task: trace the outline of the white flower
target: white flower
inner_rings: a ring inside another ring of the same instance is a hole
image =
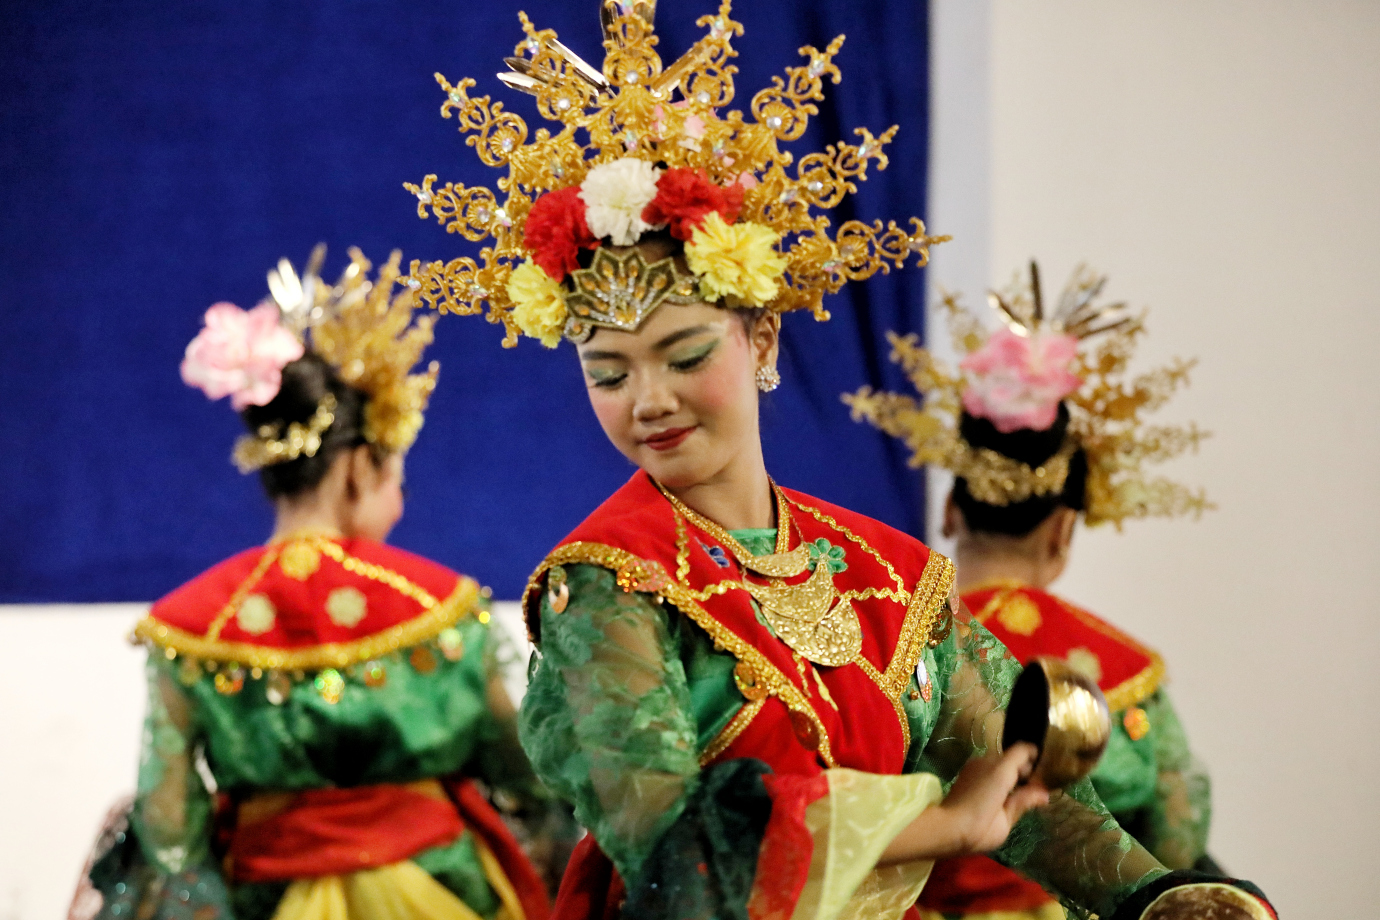
[[[655,197],[660,172],[649,162],[635,158],[622,158],[590,168],[580,187],[580,197],[585,202],[587,226],[595,237],[608,237],[614,245],[634,245],[643,233],[656,227],[641,220],[643,211]]]

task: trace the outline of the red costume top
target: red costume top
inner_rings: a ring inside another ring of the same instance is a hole
[[[837,765],[876,774],[901,774],[911,742],[910,723],[902,703],[928,642],[947,633],[952,564],[911,537],[878,522],[790,490],[777,488],[778,554],[827,545],[846,549],[847,567],[835,573],[823,558],[814,569],[776,578],[731,566],[737,544],[727,532],[671,499],[644,473],[639,472],[563,541],[533,575],[525,599],[529,630],[540,641],[540,601],[549,595],[554,611],[566,604],[546,575],[559,566],[584,563],[614,571],[619,587],[664,598],[737,660],[733,679],[747,702],[699,755],[703,767],[745,757],[765,762],[773,772],[766,783],[775,805],[759,854],[758,880],[751,916],[772,916],[794,903],[809,869],[809,833],[804,824],[804,809],[828,790],[821,771]],[[568,869],[554,916],[568,918],[607,915],[622,897],[622,886],[607,859],[587,837]],[[788,645],[761,620],[753,604],[773,588],[804,586],[817,623],[814,635],[827,650],[805,655]],[[855,618],[857,650],[843,650],[827,633],[847,633],[848,618]],[[839,662],[824,665],[810,657]]]

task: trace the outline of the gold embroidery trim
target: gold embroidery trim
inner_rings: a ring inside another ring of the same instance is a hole
[[[663,486],[653,480],[654,484],[676,511],[678,544],[683,525],[682,519],[687,520],[701,530],[711,535],[729,549],[741,564],[756,557],[725,529],[717,523],[693,510]],[[793,524],[786,497],[773,481],[771,485],[777,509],[778,522],[776,537],[775,554],[780,555],[789,552],[789,539]]]
[[[819,741],[818,754],[828,767],[836,767],[825,726],[804,695],[771,661],[751,644],[715,619],[684,586],[668,579],[667,583],[652,592],[669,602],[707,632],[710,637],[741,661],[746,662],[766,684],[770,695],[775,695],[790,709],[808,717],[817,729]],[[623,549],[595,542],[577,542],[560,546],[548,556],[530,578],[523,595],[524,610],[540,590],[540,582],[546,571],[553,566],[586,563],[616,572],[624,566],[643,562],[640,558]]]
[[[235,590],[226,604],[209,626],[206,635],[207,639],[215,641],[230,618],[234,617],[245,598],[258,583],[277,559],[279,554],[279,546],[272,546],[267,548],[250,574]]]
[[[230,662],[266,670],[301,670],[306,671],[345,667],[427,641],[475,610],[481,595],[480,585],[471,578],[462,575],[456,588],[447,599],[415,618],[369,636],[346,643],[332,643],[298,649],[278,649],[246,643],[226,642],[193,634],[146,616],[134,627],[133,637],[160,648],[173,650],[176,654],[207,661]]]
[[[923,572],[912,593],[906,616],[892,658],[885,675],[896,695],[903,693],[909,684],[910,677],[922,656],[930,635],[941,615],[954,581],[955,570],[951,561],[943,555],[931,550]]]
[[[384,567],[369,563],[348,554],[344,550],[339,544],[325,539],[319,539],[316,543],[321,551],[350,572],[391,587],[400,593],[416,601],[425,609],[430,610],[438,605],[438,599],[400,574]]]
[[[742,734],[765,705],[765,698],[747,702],[710,743],[699,756],[700,767],[706,767],[725,751]]]
[[[780,498],[812,516],[820,522],[840,533],[860,547],[886,569],[899,594],[904,596],[907,600],[900,600],[899,603],[906,603],[910,597],[903,581],[889,561],[860,537],[828,515],[794,500],[781,493]]]
[[[688,532],[685,523],[685,519],[679,515],[675,515],[677,550],[677,564],[676,577],[677,581],[684,583],[690,569],[689,554],[690,549]]]
[[[903,752],[908,753],[911,739],[909,719],[904,707],[901,694],[892,692],[890,681],[868,660],[863,655],[859,654],[855,662],[866,675],[876,683],[880,690],[891,702],[896,713],[903,737]]]

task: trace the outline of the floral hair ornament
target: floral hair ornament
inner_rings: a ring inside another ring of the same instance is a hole
[[[735,95],[732,38],[743,34],[726,1],[697,23],[709,32],[667,67],[655,50],[655,0],[607,1],[600,6],[605,55],[602,69],[593,67],[519,13],[525,34],[500,81],[535,97],[539,114],[559,127],[530,134],[526,122],[486,96],[470,97],[475,80],[438,81],[447,95],[441,115],[455,117],[483,164],[508,170],[498,182],[503,201],[490,189],[449,184],[435,189],[436,175],[404,186],[418,198],[418,212],[474,243],[493,238],[475,258],[412,264],[408,281],[423,302],[442,313],[479,314],[504,327],[506,347],[525,334],[555,348],[563,336],[581,342],[600,327],[633,331],[662,303],[716,302],[730,308],[764,308],[777,314],[804,308],[826,321],[822,298],[845,285],[914,261],[924,266],[930,245],[948,238],[928,236],[922,222],[912,217],[909,227],[847,220],[831,235],[829,218],[813,211],[834,208],[866,178],[869,165],[888,166],[882,148],[895,135],[895,126],[877,136],[858,128],[859,144],[839,143],[798,158],[777,145],[801,138],[827,79],[841,79],[833,59],[844,40],[839,36],[823,51],[801,48],[807,61],[752,97],[748,115],[726,108]],[[684,246],[684,258],[652,259],[632,247],[653,231],[663,231]]]
[[[344,382],[365,393],[364,439],[385,452],[406,453],[423,424],[423,413],[436,382],[440,366],[434,360],[423,374],[409,373],[433,339],[434,316],[414,317],[415,297],[406,285],[396,292],[401,254],[397,250],[370,281],[371,264],[357,248],[349,249],[351,263],[333,286],[323,281],[319,274],[326,247],[318,244],[300,277],[286,258],[268,273],[269,298],[248,312],[229,304],[216,304],[206,313],[206,327],[189,346],[182,367],[183,380],[215,397],[230,395],[237,411],[248,405],[267,405],[279,392],[283,367],[311,350],[334,368]],[[336,398],[327,392],[306,422],[270,422],[238,441],[232,458],[241,473],[315,454],[335,418]]]
[[[280,390],[282,368],[305,353],[299,338],[281,324],[278,310],[269,302],[246,311],[231,303],[223,302],[213,305],[205,312],[203,328],[187,346],[180,370],[184,382],[203,391],[213,401],[229,395],[234,410],[240,411],[251,405],[262,406],[272,401]]]
[[[1175,360],[1171,365],[1128,379],[1124,376],[1138,337],[1144,332],[1143,316],[1133,316],[1124,303],[1097,304],[1107,279],[1079,265],[1065,288],[1052,315],[1045,316],[1037,265],[1032,261],[1028,285],[1017,279],[1006,293],[991,293],[988,301],[1005,322],[993,333],[951,293],[943,296],[956,349],[965,356],[954,374],[918,343],[918,337],[889,334],[893,359],[903,367],[922,399],[864,388],[843,397],[857,420],[864,419],[908,444],[912,466],[935,464],[964,479],[973,497],[998,507],[1062,491],[1073,455],[1082,448],[1088,462],[1084,517],[1090,526],[1110,521],[1119,529],[1127,518],[1198,514],[1212,507],[1203,494],[1162,478],[1148,478],[1142,467],[1195,449],[1207,434],[1193,425],[1160,428],[1143,425],[1142,416],[1161,407],[1183,383],[1196,361]],[[1022,429],[1046,430],[1055,422],[1061,402],[1070,412],[1068,435],[1059,451],[1035,468],[990,449],[972,447],[959,435],[961,413],[989,420],[1003,434]],[[1087,343],[1094,335],[1102,340],[1095,348]]]

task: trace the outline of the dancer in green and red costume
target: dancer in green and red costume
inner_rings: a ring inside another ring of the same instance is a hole
[[[274,298],[247,312],[225,302],[209,308],[205,328],[188,347],[182,377],[214,398],[228,396],[251,430],[234,448],[241,471],[257,470],[277,512],[269,542],[235,555],[156,602],[134,632],[148,647],[149,711],[134,807],[105,838],[74,911],[85,916],[247,920],[544,920],[550,908],[545,885],[512,832],[473,780],[480,780],[540,825],[550,806],[517,743],[516,713],[500,681],[498,636],[489,624],[488,590],[446,567],[382,543],[403,512],[403,459],[417,434],[438,369],[409,373],[432,338],[432,317],[414,320],[411,292],[395,296],[398,254],[371,280],[369,262],[352,250],[352,264],[335,287],[316,276],[319,254],[301,279],[285,262],[269,277]]]
[[[773,483],[765,467],[758,425],[758,395],[776,388],[780,314],[802,308],[825,320],[824,298],[848,282],[925,258],[932,243],[922,224],[844,222],[834,233],[823,214],[887,159],[881,150],[895,129],[797,157],[777,145],[800,138],[828,79],[838,80],[837,39],[751,99],[751,117],[725,108],[734,95],[731,39],[742,32],[725,2],[701,23],[708,32],[682,59],[663,65],[653,29],[655,2],[602,3],[605,60],[595,68],[528,20],[503,82],[535,96],[538,111],[558,126],[536,132],[501,105],[438,76],[469,143],[485,163],[509,169],[499,189],[411,183],[420,211],[468,240],[494,239],[476,255],[411,267],[418,294],[445,313],[487,313],[515,345],[523,334],[551,348],[572,341],[591,405],[608,440],[641,469],[540,563],[525,596],[529,627],[538,649],[522,711],[522,739],[538,773],[590,829],[568,868],[554,912],[560,918],[901,918],[912,910],[935,859],[995,849],[1081,908],[1117,920],[1142,917],[1155,899],[1160,917],[1184,917],[1183,900],[1197,896],[1119,828],[1086,782],[1054,795],[1030,782],[1033,746],[998,752],[1002,709],[1021,666],[953,595],[951,563],[905,533]],[[1267,917],[1265,902],[1229,884],[1211,892]]]
[[[1194,426],[1145,428],[1143,418],[1186,380],[1191,363],[1181,362],[1131,380],[1122,379],[1143,325],[1121,305],[1097,302],[1106,279],[1078,269],[1051,315],[1046,315],[1034,264],[1029,282],[992,298],[1005,324],[992,334],[951,295],[945,299],[963,358],[958,375],[948,372],[912,338],[893,338],[896,359],[906,368],[924,400],[919,405],[909,397],[864,390],[847,398],[858,414],[906,441],[916,461],[952,471],[957,478],[945,508],[944,534],[957,540],[957,582],[967,609],[1021,661],[1054,655],[1098,682],[1114,715],[1109,747],[1090,779],[1103,802],[1146,849],[1171,870],[1215,869],[1205,852],[1211,808],[1208,778],[1191,755],[1184,732],[1161,682],[1165,668],[1159,655],[1100,618],[1046,591],[1066,566],[1077,518],[1093,525],[1155,515],[1199,514],[1207,505],[1203,497],[1162,479],[1148,480],[1141,465],[1196,447],[1201,434]],[[974,920],[1062,920],[1064,912],[1046,889],[983,855],[939,862],[920,900],[926,917]]]

